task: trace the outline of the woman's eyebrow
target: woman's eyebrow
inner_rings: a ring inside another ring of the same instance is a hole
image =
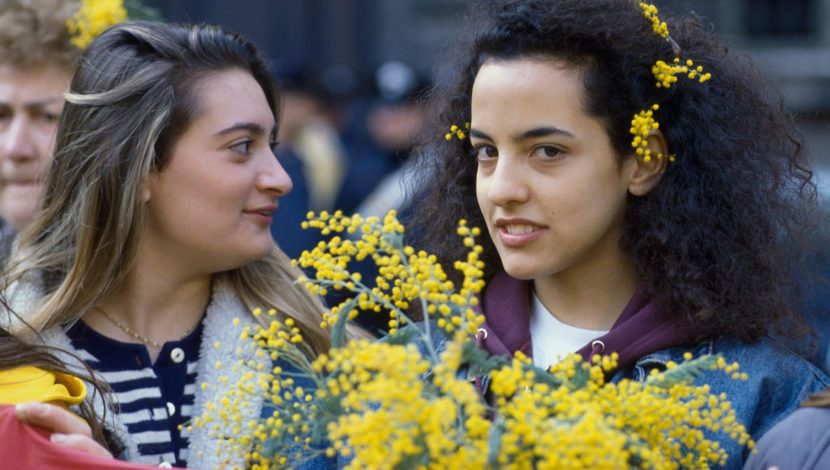
[[[534,128],[513,136],[513,140],[518,142],[542,137],[546,137],[556,135],[574,138],[573,134],[565,130],[552,126],[545,126],[543,127]],[[485,133],[476,129],[471,129],[469,132],[471,137],[474,137],[492,141],[493,139]]]
[[[265,129],[259,124],[252,122],[240,122],[232,125],[215,133],[214,136],[222,136],[240,130],[246,130],[250,132],[255,135],[261,135],[265,134]]]
[[[478,138],[492,141],[493,140],[490,136],[483,132],[474,128],[469,130],[470,137],[474,137]]]
[[[514,141],[520,141],[556,135],[574,138],[573,134],[562,129],[552,126],[546,126],[531,129],[524,132],[513,137]]]

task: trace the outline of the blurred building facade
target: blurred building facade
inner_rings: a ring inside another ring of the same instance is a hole
[[[337,86],[356,89],[383,61],[400,60],[409,63],[420,73],[429,75],[444,50],[453,47],[455,27],[470,2],[463,0],[146,0],[147,4],[157,7],[167,20],[178,21],[219,23],[244,34],[262,47],[277,66],[287,65],[309,67]],[[654,0],[658,7],[669,12],[691,10],[710,20],[729,44],[750,54],[762,70],[779,82],[787,104],[795,113],[806,138],[808,152],[818,170],[826,169],[830,177],[830,0]]]
[[[776,81],[780,87],[787,105],[795,114],[798,124],[804,135],[807,152],[817,171],[821,188],[826,199],[830,193],[830,0],[665,0],[656,2],[670,11],[693,11],[712,20],[720,34],[734,47],[747,52],[761,70]]]

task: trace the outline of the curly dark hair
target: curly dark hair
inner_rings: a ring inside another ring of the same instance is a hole
[[[788,247],[805,232],[816,197],[811,171],[803,159],[799,139],[778,93],[744,56],[730,52],[698,17],[667,18],[671,41],[658,36],[634,0],[523,0],[476,6],[468,19],[468,38],[450,52],[456,55],[444,60],[432,98],[435,120],[419,153],[428,184],[413,215],[425,244],[444,261],[464,258],[465,248],[451,235],[462,216],[481,228],[485,224],[475,196],[476,159],[469,157],[470,140],[442,139],[450,125],[470,121],[471,90],[479,68],[485,61],[527,58],[554,58],[583,72],[585,112],[602,122],[620,159],[632,155],[630,127],[632,116],[655,103],[661,104],[656,115],[676,163],[670,163],[660,183],[644,197],[628,196],[621,245],[629,256],[648,294],[663,310],[684,319],[692,336],[699,340],[724,336],[751,343],[770,331],[770,327],[800,324],[795,313],[798,300],[796,285],[789,280],[793,251]],[[682,78],[669,89],[657,88],[651,70],[658,58],[668,62],[676,55],[671,40],[676,43],[683,58],[691,58],[714,77],[704,84]],[[491,239],[483,237],[488,277],[502,268]]]

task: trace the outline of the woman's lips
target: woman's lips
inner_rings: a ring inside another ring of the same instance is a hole
[[[499,238],[503,245],[509,247],[520,247],[530,243],[540,237],[546,228],[541,225],[528,220],[520,219],[501,219],[496,222]]]
[[[244,215],[248,216],[261,225],[270,225],[273,219],[272,215],[279,207],[275,205],[270,205],[243,211]]]

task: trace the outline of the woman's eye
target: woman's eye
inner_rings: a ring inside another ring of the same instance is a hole
[[[44,109],[38,109],[32,112],[31,117],[36,121],[48,124],[52,124],[56,123],[59,119],[61,113],[57,113]]]
[[[59,114],[51,113],[44,113],[43,116],[44,120],[45,120],[51,123],[57,122],[59,120],[60,116]]]
[[[489,160],[498,157],[498,151],[494,147],[487,145],[477,145],[472,148],[470,152],[470,156],[476,158],[481,161]]]
[[[251,140],[244,140],[246,141],[239,142],[230,146],[230,149],[236,152],[244,155],[248,155],[250,153],[250,149],[252,142]]]
[[[279,141],[274,139],[269,142],[270,150],[271,148],[272,153],[277,154],[277,149],[280,143]]]
[[[562,152],[559,148],[552,146],[547,145],[545,146],[540,146],[534,149],[534,155],[540,157],[544,159],[555,159],[561,156]]]

